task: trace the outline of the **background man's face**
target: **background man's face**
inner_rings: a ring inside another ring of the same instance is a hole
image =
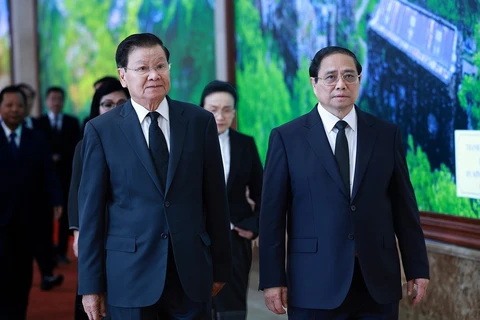
[[[48,95],[46,99],[46,103],[49,110],[56,114],[60,113],[63,109],[64,103],[64,97],[62,93],[57,91],[53,91],[48,94]]]
[[[25,107],[24,102],[22,98],[19,93],[9,92],[4,94],[2,102],[0,105],[0,113],[2,120],[11,130],[15,130],[24,120],[25,114]]]

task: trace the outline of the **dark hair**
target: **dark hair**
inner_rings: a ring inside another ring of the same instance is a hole
[[[25,94],[20,87],[16,85],[11,85],[13,86],[8,86],[2,89],[0,93],[0,104],[3,102],[4,96],[7,93],[18,93],[23,101],[23,105],[24,109],[26,107],[27,99]]]
[[[55,86],[51,86],[53,87],[49,87],[46,92],[46,97],[48,97],[50,93],[55,92],[61,93],[63,98],[65,98],[65,92],[63,88],[61,87]]]
[[[16,85],[18,86],[17,87],[21,89],[21,90],[25,92],[23,93],[28,92],[28,95],[34,98],[36,94],[36,92],[33,88],[33,87],[26,83],[20,83]]]
[[[215,80],[207,84],[202,93],[201,98],[200,105],[203,109],[204,107],[204,101],[207,96],[213,93],[218,92],[225,92],[231,94],[234,100],[234,107],[236,108],[238,100],[238,96],[236,90],[230,83],[224,81],[216,80]]]
[[[318,77],[318,73],[322,60],[328,56],[339,53],[342,54],[347,55],[353,58],[358,74],[360,75],[362,71],[362,67],[354,53],[347,49],[342,47],[334,46],[328,46],[318,51],[315,55],[311,62],[309,69],[309,73],[310,77]]]
[[[123,68],[127,67],[129,54],[136,48],[148,48],[160,45],[164,51],[168,62],[170,55],[169,51],[163,43],[162,40],[155,35],[150,33],[141,33],[139,34],[133,34],[124,39],[118,46],[116,52],[116,60],[117,68]]]
[[[98,86],[96,85],[102,84],[104,82],[112,80],[118,80],[118,78],[116,77],[110,76],[107,76],[103,77],[95,81],[93,85],[95,89]]]
[[[105,81],[95,92],[92,101],[91,106],[90,115],[89,119],[92,119],[99,115],[100,102],[103,97],[113,92],[119,91],[123,91],[128,99],[130,97],[129,93],[127,89],[123,87],[118,79],[111,79]]]

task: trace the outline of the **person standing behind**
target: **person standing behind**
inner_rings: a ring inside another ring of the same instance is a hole
[[[216,80],[209,83],[202,92],[200,106],[214,115],[217,127],[227,188],[230,213],[233,267],[233,276],[218,295],[213,298],[214,319],[246,319],[247,311],[247,301],[248,281],[252,260],[252,240],[258,236],[258,220],[261,198],[263,170],[254,139],[249,136],[239,133],[231,128],[236,112],[237,99],[237,92],[230,83]],[[249,194],[255,205],[253,210],[247,200],[246,193],[248,187]]]
[[[92,119],[107,112],[124,103],[129,99],[129,94],[127,89],[123,87],[118,79],[105,79],[95,92],[92,101],[89,119]],[[78,191],[82,173],[82,166],[83,160],[81,148],[83,140],[80,140],[76,146],[72,168],[72,176],[69,194],[68,213],[70,230],[73,230],[74,237],[73,246],[73,251],[76,257],[78,257],[78,244],[79,228],[78,205]],[[75,320],[79,320],[88,319],[88,315],[84,311],[82,303],[82,296],[77,293],[75,303]]]
[[[331,46],[317,52],[309,67],[310,81],[318,102],[311,112],[272,130],[267,153],[260,219],[260,288],[264,290],[265,302],[269,310],[277,314],[285,313],[284,308],[288,308],[288,314],[290,319],[397,319],[399,302],[402,297],[400,263],[396,243],[397,236],[410,297],[415,284],[417,291],[412,304],[418,304],[425,296],[429,280],[429,267],[425,243],[414,193],[409,177],[400,130],[397,125],[388,123],[360,110],[354,104],[359,94],[362,68],[355,55],[346,48]],[[288,234],[287,253],[285,249],[286,230]],[[287,260],[287,268],[285,272],[285,256]]]
[[[121,83],[129,90],[131,98],[128,102],[87,123],[82,146],[83,158],[82,177],[78,193],[79,211],[79,235],[78,246],[79,294],[83,295],[84,308],[90,319],[95,320],[106,314],[105,295],[111,319],[205,319],[209,317],[211,296],[216,295],[231,275],[231,255],[228,206],[218,135],[213,115],[197,106],[174,100],[167,96],[170,88],[170,53],[158,36],[148,33],[128,35],[117,47],[116,62]],[[105,216],[108,208],[108,221]]]
[[[36,205],[39,225],[35,230],[38,236],[34,244],[35,245],[34,254],[41,276],[40,289],[46,291],[50,290],[55,286],[62,285],[64,278],[62,274],[54,275],[53,270],[55,266],[53,240],[52,235],[53,231],[52,208],[48,195],[48,190],[40,190],[44,193],[40,198],[41,203],[39,203],[37,207]],[[36,94],[35,90],[29,85],[25,83],[21,83],[16,86],[26,95],[26,102],[24,126],[30,129],[39,129],[39,120],[30,116]]]
[[[38,229],[41,225],[38,220],[36,207],[44,194],[41,190],[47,190],[52,209],[57,215],[61,214],[62,208],[61,204],[62,200],[60,185],[54,173],[51,157],[48,151],[48,145],[42,134],[27,128],[23,125],[25,113],[26,97],[18,86],[10,86],[3,89],[0,93],[0,114],[2,118],[0,125],[0,202],[1,206],[0,215],[0,273],[3,277],[0,286],[0,319],[19,320],[25,319],[29,294],[32,282],[32,265],[33,255]]]
[[[47,89],[46,98],[46,105],[48,109],[48,113],[39,118],[39,129],[44,132],[51,147],[52,152],[52,156],[57,174],[60,179],[64,198],[65,205],[68,205],[68,194],[72,170],[72,164],[75,147],[80,138],[80,128],[78,119],[63,112],[65,97],[65,91],[59,87],[51,87]],[[68,263],[71,261],[66,256],[70,234],[67,213],[59,217],[58,236],[58,243],[56,248],[57,262],[62,263]]]

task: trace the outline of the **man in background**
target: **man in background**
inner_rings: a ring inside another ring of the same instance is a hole
[[[49,87],[46,93],[46,105],[48,109],[47,114],[43,115],[39,120],[39,128],[45,135],[49,143],[56,172],[60,180],[64,199],[64,204],[68,204],[68,192],[71,178],[73,158],[75,147],[80,138],[80,127],[77,118],[66,114],[63,111],[65,100],[65,91],[60,87]],[[68,224],[68,217],[66,213],[60,217],[55,217],[59,219],[58,228],[58,242],[56,248],[56,258],[58,263],[70,263],[70,259],[66,256],[70,232]]]

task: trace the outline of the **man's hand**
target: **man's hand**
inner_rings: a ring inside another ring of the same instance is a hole
[[[239,228],[240,227],[234,227],[234,231],[235,230],[238,232],[239,236],[250,240],[253,239],[254,235],[252,231]]]
[[[271,311],[276,314],[285,314],[286,312],[284,308],[288,308],[287,293],[287,287],[275,287],[271,288],[264,289],[264,297],[267,308]]]
[[[63,213],[63,207],[61,206],[56,206],[53,208],[54,212],[54,219],[58,221],[61,217]]]
[[[101,294],[95,294],[83,295],[82,302],[84,309],[90,320],[100,320],[104,317],[106,317],[105,297],[103,293]]]
[[[225,284],[224,282],[214,282],[213,285],[212,292],[212,296],[216,296],[218,294]]]
[[[79,230],[75,230],[73,231],[74,239],[73,243],[72,245],[74,254],[78,259],[78,242],[79,234]]]
[[[413,292],[414,286],[416,286],[416,294],[412,299],[412,305],[416,305],[421,302],[426,295],[427,289],[429,283],[429,279],[418,278],[420,279],[414,279],[407,282],[407,292],[408,296],[411,296]]]

